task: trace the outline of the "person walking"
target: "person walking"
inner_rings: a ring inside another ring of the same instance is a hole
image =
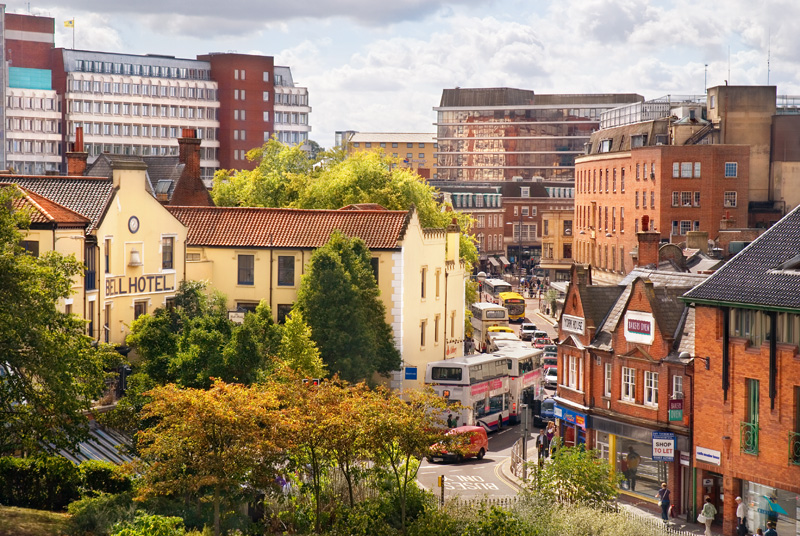
[[[716,507],[712,504],[710,495],[705,497],[705,502],[701,511],[701,515],[705,517],[705,536],[712,536],[711,525],[717,513]]]
[[[778,536],[778,534],[776,530],[776,523],[772,521],[767,522],[767,529],[765,533],[764,531],[764,536]]]
[[[554,421],[549,421],[547,425],[545,434],[546,436],[548,454],[548,458],[550,455],[549,451],[556,433],[556,429]]]
[[[747,514],[746,507],[741,497],[737,496],[735,500],[737,504],[736,514],[737,520],[737,536],[747,536],[748,531],[746,521]]]
[[[639,454],[634,450],[633,446],[629,446],[626,458],[627,469],[625,475],[629,483],[629,487],[630,491],[635,491],[636,483],[636,477],[641,458]]]
[[[668,515],[670,506],[670,491],[667,486],[667,482],[661,483],[661,489],[654,496],[660,500],[658,502],[661,508],[662,512],[662,519],[665,524],[670,520]]]
[[[536,440],[537,452],[538,461],[539,467],[543,467],[545,458],[546,459],[549,448],[549,443],[546,435],[544,429],[540,429]]]

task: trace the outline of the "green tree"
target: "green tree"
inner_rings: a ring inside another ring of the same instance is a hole
[[[531,463],[532,476],[527,491],[536,498],[549,502],[556,502],[570,504],[582,504],[592,507],[604,507],[617,498],[621,475],[613,472],[609,462],[600,458],[597,451],[587,450],[582,446],[557,448],[550,461],[541,467]]]
[[[322,360],[318,349],[311,336],[311,330],[305,322],[300,311],[296,310],[289,314],[283,328],[283,332],[278,351],[278,356],[284,363],[304,378],[321,378],[326,375],[325,366]]]
[[[307,272],[303,277],[295,306],[311,328],[312,336],[329,371],[351,382],[368,379],[376,372],[385,374],[400,367],[400,353],[394,345],[392,330],[385,318],[385,308],[379,297],[379,292],[371,267],[371,254],[362,239],[346,237],[336,230],[326,245],[318,249],[311,255]]]
[[[277,399],[274,393],[257,386],[249,387],[217,381],[208,389],[181,389],[172,384],[157,388],[147,393],[153,400],[143,408],[142,417],[154,421],[153,425],[140,432],[137,437],[141,460],[142,482],[140,498],[156,495],[205,498],[214,502],[214,534],[220,535],[220,508],[224,500],[240,496],[242,487],[246,483],[256,486],[262,485],[274,475],[271,469],[278,460],[279,445],[276,441],[282,436],[281,412],[277,410]],[[257,481],[258,475],[266,477]]]
[[[0,188],[0,304],[0,379],[0,454],[23,450],[37,451],[45,444],[56,448],[73,446],[85,437],[88,431],[86,413],[104,391],[106,374],[103,370],[119,362],[121,356],[108,346],[93,347],[91,338],[85,335],[85,321],[74,315],[60,312],[57,308],[59,300],[70,297],[73,281],[85,268],[72,256],[66,257],[52,251],[38,257],[26,254],[20,245],[22,232],[29,224],[28,216],[14,208],[17,195],[13,188]]]

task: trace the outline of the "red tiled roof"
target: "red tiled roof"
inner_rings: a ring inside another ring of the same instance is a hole
[[[188,228],[187,244],[195,246],[267,247],[316,248],[323,246],[328,240],[332,231],[339,230],[348,236],[362,238],[369,249],[395,249],[404,235],[412,211],[320,210],[242,207],[179,207],[167,206],[168,210]]]
[[[15,184],[5,183],[0,182],[0,187],[6,186],[16,188],[24,195],[13,202],[14,209],[30,209],[30,217],[32,223],[51,223],[81,226],[86,226],[90,223],[89,219],[53,201],[34,192]]]

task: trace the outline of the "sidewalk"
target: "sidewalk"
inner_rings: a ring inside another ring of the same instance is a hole
[[[657,505],[626,495],[620,494],[617,503],[621,509],[625,510],[637,517],[650,518],[656,521],[661,522],[661,510]],[[703,524],[689,522],[683,517],[671,518],[668,528],[680,534],[692,534],[701,536],[705,534],[705,528]],[[503,479],[520,490],[525,487],[525,483],[511,472],[512,461],[510,456],[497,467]],[[535,435],[528,442],[527,461],[536,461],[538,453],[536,448]],[[716,535],[722,535],[722,525],[712,525],[712,533]]]

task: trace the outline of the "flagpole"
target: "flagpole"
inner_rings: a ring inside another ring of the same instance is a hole
[[[73,50],[75,50],[75,20],[73,17],[72,21],[73,39]]]

